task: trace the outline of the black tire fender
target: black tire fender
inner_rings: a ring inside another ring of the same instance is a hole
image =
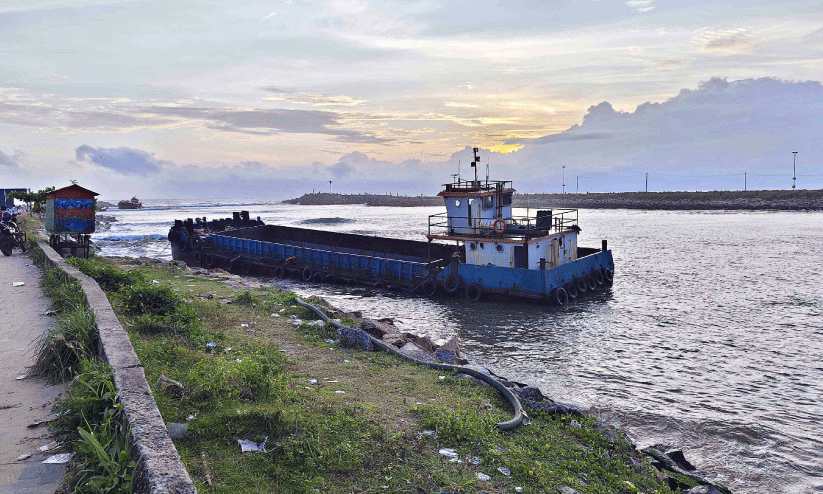
[[[420,289],[421,293],[426,297],[429,298],[433,297],[436,293],[437,285],[434,280],[430,278],[426,280],[421,284]]]
[[[564,288],[559,287],[554,290],[553,295],[553,300],[557,305],[562,306],[566,306],[569,302],[569,298],[568,294]]]
[[[311,281],[312,278],[314,274],[313,270],[309,267],[307,265],[301,272],[301,279],[306,282]]]
[[[456,293],[463,285],[463,280],[458,274],[452,273],[447,276],[443,281],[443,286],[444,290],[448,293]]]
[[[466,298],[475,301],[479,301],[482,297],[483,293],[481,285],[477,283],[473,283],[466,285],[465,290]]]

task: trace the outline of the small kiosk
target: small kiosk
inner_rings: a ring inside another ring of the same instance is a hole
[[[90,234],[95,231],[95,197],[99,194],[75,184],[50,192],[46,196],[45,228],[50,234],[49,244],[57,251],[61,253],[64,248],[71,248],[72,256],[77,256],[77,250],[81,250],[83,258],[88,258],[90,246]]]

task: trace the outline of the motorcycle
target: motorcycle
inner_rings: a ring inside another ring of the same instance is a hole
[[[20,230],[16,222],[14,217],[7,212],[3,212],[2,221],[0,221],[0,251],[6,256],[11,256],[14,248],[20,248],[25,254],[26,233]]]

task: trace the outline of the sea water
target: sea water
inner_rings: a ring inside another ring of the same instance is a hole
[[[823,212],[754,212],[581,210],[579,245],[599,248],[601,239],[607,239],[616,264],[613,289],[562,308],[532,304],[399,297],[392,294],[357,295],[347,288],[283,281],[301,295],[318,294],[343,309],[358,310],[371,317],[393,317],[400,328],[441,340],[458,335],[465,356],[512,380],[537,385],[551,399],[580,406],[627,431],[638,446],[660,443],[681,447],[691,462],[737,493],[823,493]],[[429,215],[443,212],[443,208],[389,208],[358,206],[293,206],[270,201],[145,201],[143,210],[111,210],[100,214],[116,217],[109,230],[93,235],[103,254],[171,258],[166,235],[174,219],[230,217],[233,211],[247,210],[267,223],[409,239],[425,240]]]

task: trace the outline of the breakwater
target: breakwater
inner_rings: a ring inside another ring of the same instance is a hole
[[[514,194],[513,205],[520,208],[552,208],[563,207],[585,209],[628,209],[663,210],[823,210],[823,190],[762,190],[754,191],[663,192],[576,193],[560,194]],[[443,206],[443,198],[435,196],[415,196],[359,194],[312,193],[282,202],[287,204],[304,205],[355,205],[407,207],[428,206]]]

